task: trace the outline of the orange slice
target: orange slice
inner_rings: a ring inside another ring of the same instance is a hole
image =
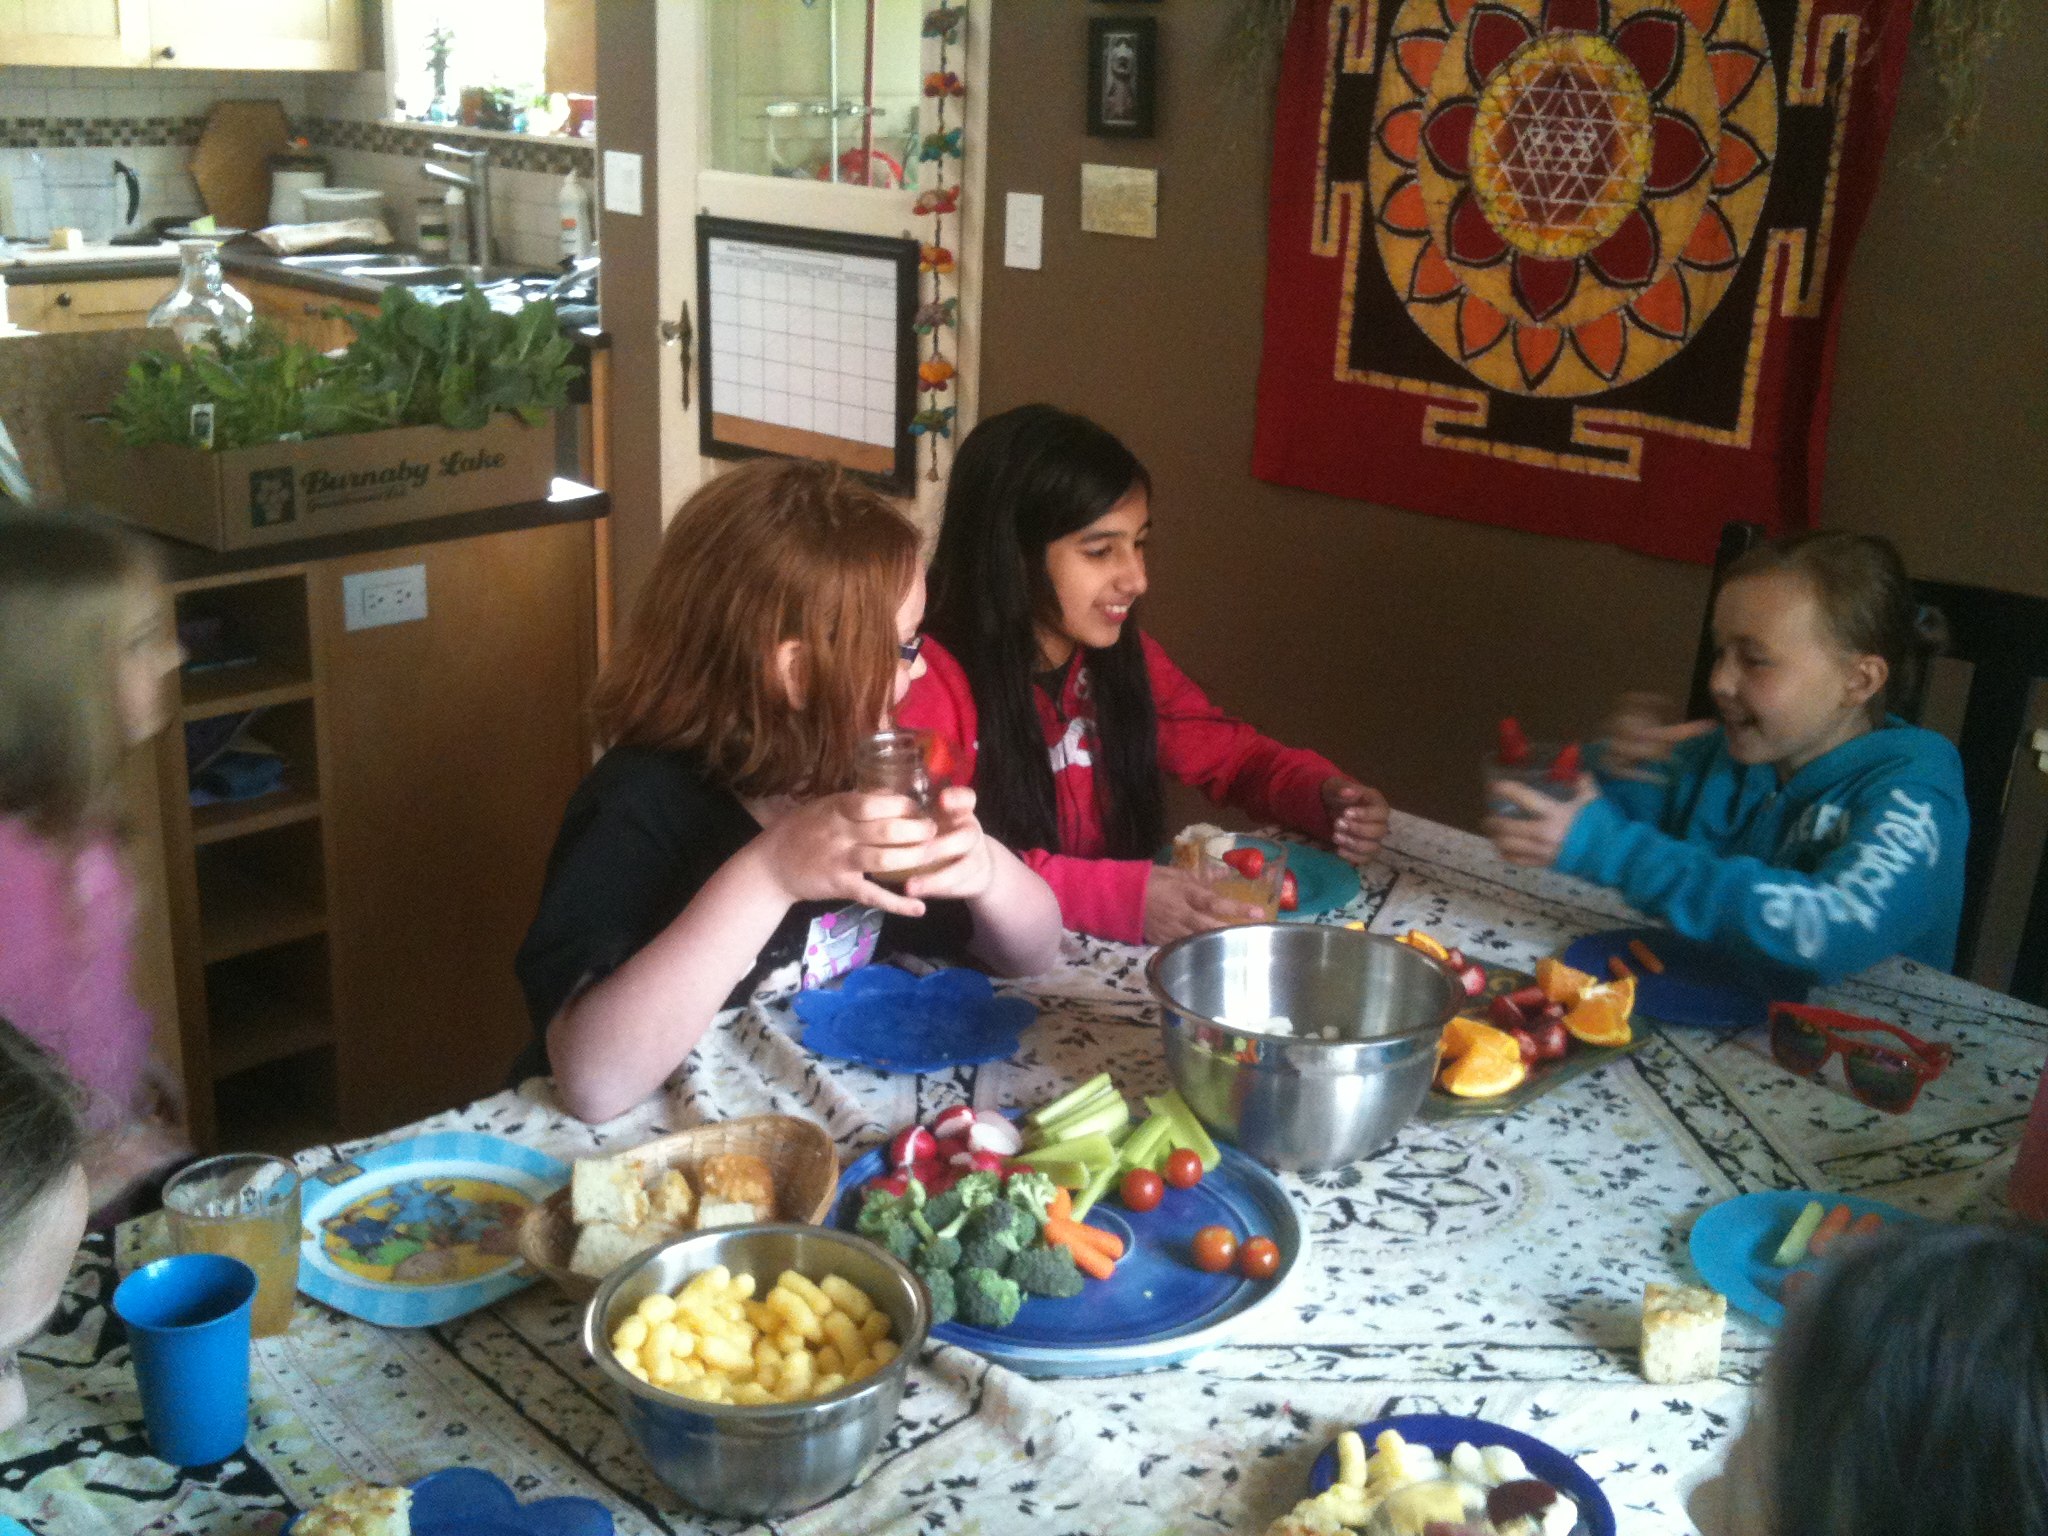
[[[1571,967],[1554,957],[1545,957],[1537,963],[1536,982],[1549,1001],[1563,1003],[1568,1007],[1577,1003],[1585,991],[1595,983],[1595,978],[1589,974]]]
[[[1411,929],[1398,936],[1400,942],[1407,944],[1440,961],[1449,961],[1449,949],[1423,931]]]
[[[1473,1050],[1444,1068],[1441,1074],[1442,1086],[1453,1095],[1471,1098],[1489,1098],[1508,1092],[1525,1080],[1527,1071],[1512,1040],[1508,1040],[1509,1053],[1504,1057],[1490,1050]]]
[[[1630,1021],[1635,993],[1635,979],[1630,977],[1619,981],[1588,986],[1567,1013],[1564,1021],[1567,1031],[1582,1043],[1597,1046],[1617,1046],[1629,1044],[1633,1037]]]

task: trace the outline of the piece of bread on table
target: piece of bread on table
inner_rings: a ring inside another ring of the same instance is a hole
[[[705,1158],[699,1168],[696,1226],[700,1229],[773,1221],[777,1205],[772,1173],[764,1159],[748,1154],[721,1154]]]
[[[1656,1384],[1675,1384],[1711,1379],[1718,1375],[1727,1301],[1725,1296],[1703,1287],[1665,1285],[1653,1282],[1645,1285],[1641,1337],[1641,1373],[1646,1381]]]
[[[571,1193],[572,1217],[579,1226],[591,1223],[608,1223],[624,1229],[639,1227],[650,1218],[650,1200],[643,1186],[640,1168],[627,1157],[576,1160],[572,1169]]]
[[[695,1196],[686,1175],[679,1170],[671,1169],[664,1172],[648,1186],[651,1206],[651,1219],[681,1229],[689,1226],[695,1209]]]
[[[1175,838],[1172,850],[1174,866],[1192,872],[1201,871],[1205,852],[1216,858],[1236,844],[1235,835],[1211,824],[1197,823],[1182,830]]]
[[[649,1222],[628,1230],[610,1222],[591,1222],[580,1227],[569,1263],[572,1272],[593,1279],[603,1279],[619,1266],[645,1249],[665,1243],[680,1235],[680,1228],[663,1223]]]
[[[300,1515],[293,1528],[294,1536],[410,1536],[410,1490],[403,1487],[384,1487],[367,1484],[350,1484],[334,1492]]]

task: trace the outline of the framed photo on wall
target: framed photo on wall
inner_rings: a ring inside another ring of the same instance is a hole
[[[1147,138],[1154,134],[1158,85],[1157,60],[1157,22],[1154,18],[1091,18],[1088,29],[1087,133],[1093,136]]]
[[[700,449],[705,456],[729,458],[775,455],[821,459],[848,467],[903,495],[915,489],[915,446],[909,429],[916,406],[918,241],[767,224],[702,215],[697,219],[700,407]]]

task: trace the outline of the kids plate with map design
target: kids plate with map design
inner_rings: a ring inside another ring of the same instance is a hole
[[[532,1281],[519,1256],[516,1231],[523,1215],[568,1181],[568,1165],[545,1153],[487,1133],[452,1131],[410,1137],[312,1174],[305,1187],[299,1290],[342,1312],[381,1326],[414,1327],[441,1323],[488,1305]]]

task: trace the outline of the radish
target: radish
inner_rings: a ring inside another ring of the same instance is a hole
[[[870,1192],[878,1191],[899,1197],[906,1192],[910,1176],[908,1173],[901,1172],[870,1181],[865,1187]]]
[[[1018,1154],[1022,1148],[1021,1135],[1013,1124],[999,1115],[992,1118],[978,1118],[967,1134],[967,1144],[971,1150],[992,1152],[1007,1158]]]
[[[950,1164],[955,1162],[958,1156],[970,1150],[964,1131],[962,1135],[939,1138],[936,1143],[936,1157],[942,1162]]]
[[[888,1165],[893,1169],[908,1168],[919,1162],[934,1158],[937,1154],[937,1145],[931,1132],[920,1126],[912,1125],[899,1131],[891,1141],[888,1150]]]
[[[964,1138],[977,1119],[975,1111],[969,1106],[963,1104],[954,1106],[940,1113],[931,1124],[933,1134],[943,1141],[956,1138]]]
[[[986,1171],[1003,1174],[1008,1166],[1007,1159],[999,1153],[985,1150],[975,1150],[956,1155],[952,1160],[952,1168],[960,1173]]]

